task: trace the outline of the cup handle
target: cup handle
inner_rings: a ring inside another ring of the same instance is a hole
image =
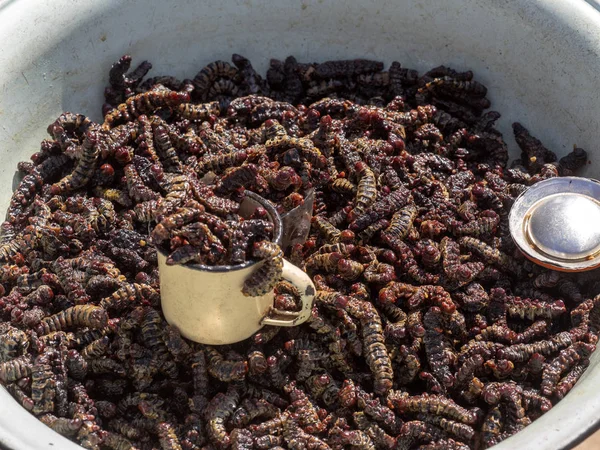
[[[305,322],[311,316],[311,312],[316,291],[313,282],[307,274],[299,268],[284,259],[283,266],[282,277],[290,282],[297,288],[300,293],[301,308],[299,312],[290,313],[289,318],[283,319],[264,317],[261,321],[261,325],[268,325],[284,327],[290,327],[299,325]]]

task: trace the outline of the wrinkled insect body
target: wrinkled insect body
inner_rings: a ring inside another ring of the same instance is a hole
[[[247,164],[236,168],[229,169],[221,179],[220,183],[215,190],[215,193],[222,196],[232,192],[242,187],[247,187],[252,185],[256,181],[258,174],[258,168],[253,164]]]
[[[109,448],[115,450],[122,450],[134,448],[132,444],[129,440],[122,436],[116,433],[108,432],[104,439],[103,444]]]
[[[573,151],[561,158],[558,162],[558,168],[561,176],[567,176],[572,175],[580,169],[585,166],[588,159],[587,152],[581,148],[574,147]]]
[[[208,422],[207,427],[207,432],[209,439],[217,445],[228,446],[230,442],[230,437],[226,430],[225,426],[226,422],[233,413],[239,402],[239,394],[234,391],[224,393],[218,393],[211,401],[206,410],[206,418]]]
[[[28,336],[21,330],[11,327],[9,330],[0,336],[0,361],[4,362],[9,361],[27,351],[30,344]]]
[[[362,215],[356,217],[350,225],[350,229],[355,232],[360,231],[382,218],[389,216],[393,213],[391,224],[398,220],[395,212],[404,206],[410,200],[410,192],[404,188],[399,188],[375,203]]]
[[[356,163],[356,170],[357,174],[360,178],[357,189],[354,207],[351,213],[351,218],[355,218],[363,214],[366,210],[375,200],[377,195],[376,184],[376,179],[372,170],[363,162]]]
[[[166,89],[157,89],[137,94],[126,99],[125,103],[121,104],[104,116],[103,130],[108,130],[114,126],[115,122],[122,120],[129,120],[133,117],[152,113],[160,108],[167,107],[175,107],[181,104],[189,101],[189,93],[173,91]]]
[[[98,136],[96,131],[88,131],[82,145],[82,149],[80,158],[72,173],[52,186],[52,194],[56,195],[65,192],[74,190],[83,186],[89,182],[95,170],[97,161],[99,154],[99,150],[97,146]]]
[[[556,155],[550,151],[536,138],[530,135],[529,131],[519,123],[512,123],[515,139],[522,151],[522,161],[528,169],[534,172],[538,170],[546,163],[556,161]]]
[[[34,406],[34,402],[18,385],[14,383],[10,383],[5,385],[6,390],[18,401],[20,405],[28,411],[32,411]]]
[[[201,104],[183,103],[178,106],[177,111],[179,115],[183,118],[192,120],[201,121],[207,120],[212,115],[219,115],[220,111],[219,102],[208,102],[210,103]]]
[[[370,303],[362,302],[356,304],[351,301],[348,305],[350,308],[349,312],[358,317],[361,323],[363,343],[366,361],[372,371],[374,378],[374,390],[377,394],[384,395],[391,389],[393,382],[393,371],[387,348],[385,347],[382,326],[380,318],[376,310]]]
[[[208,372],[211,376],[221,381],[228,382],[244,379],[248,370],[248,365],[246,361],[239,361],[225,360],[219,352],[213,348],[207,347],[206,352],[208,367],[207,365]]]
[[[236,214],[239,210],[240,205],[238,202],[225,198],[217,196],[214,193],[210,188],[194,180],[190,180],[193,193],[198,201],[205,206],[208,211],[221,216],[226,216],[230,214]],[[213,220],[218,221],[219,219],[215,217]]]
[[[173,214],[166,216],[154,229],[152,233],[152,237],[156,244],[170,238],[170,230],[181,227],[189,223],[196,221],[201,218],[205,208],[201,207],[202,208],[182,208]]]
[[[527,299],[523,299],[513,296],[507,306],[507,313],[510,315],[531,320],[538,318],[552,319],[564,314],[566,310],[564,303],[560,300],[548,304],[535,300]]]
[[[106,312],[103,308],[91,305],[80,305],[74,306],[52,316],[45,318],[40,325],[38,334],[43,335],[62,330],[69,327],[85,326],[97,329],[105,327],[108,322],[108,317]]]
[[[393,214],[389,227],[382,233],[382,238],[388,241],[400,239],[404,239],[408,233],[417,214],[417,210],[414,206],[410,205]]]
[[[206,66],[194,77],[193,81],[195,89],[195,92],[203,98],[207,96],[208,91],[213,83],[219,78],[233,79],[237,76],[238,70],[227,62],[221,61],[215,61]]]
[[[156,149],[161,159],[166,170],[171,172],[180,173],[182,169],[180,161],[176,151],[173,147],[171,143],[167,129],[164,126],[160,125],[154,129],[154,137],[156,145]]]
[[[544,369],[542,374],[541,391],[542,395],[550,396],[553,392],[561,377],[562,372],[566,371],[577,364],[580,360],[584,360],[588,358],[594,350],[595,346],[581,342],[577,342],[570,347],[561,351],[557,357],[548,365]]]
[[[263,265],[244,282],[244,286],[242,290],[243,294],[247,296],[259,296],[271,291],[280,280],[283,268],[283,253],[277,244],[272,243],[265,241],[261,241],[254,244],[253,255],[257,258],[264,260]]]
[[[196,168],[197,173],[201,176],[209,172],[213,172],[217,174],[221,173],[228,168],[240,166],[248,159],[248,155],[246,151],[241,150],[228,153],[223,153],[215,155],[207,155],[200,159]]]
[[[562,399],[570,391],[586,369],[587,364],[579,364],[569,371],[567,375],[562,378],[557,384],[555,390],[555,394],[557,398]]]
[[[170,424],[166,422],[162,422],[157,425],[156,430],[159,440],[161,447],[166,450],[177,450],[182,448],[179,442],[175,428]]]
[[[460,252],[459,245],[448,237],[443,238],[440,246],[443,268],[444,272],[448,278],[465,284],[471,282],[484,268],[484,264],[477,262],[460,263]]]
[[[82,350],[81,355],[84,359],[89,359],[98,358],[102,356],[107,352],[110,341],[110,337],[105,336],[91,343]]]
[[[127,184],[129,195],[136,203],[145,202],[152,200],[156,200],[159,198],[159,194],[153,191],[144,184],[133,164],[129,164],[124,169],[125,175],[127,179]]]
[[[157,220],[159,208],[159,202],[156,200],[152,200],[136,204],[133,210],[134,218],[139,222],[149,223]]]
[[[7,383],[28,377],[32,374],[33,366],[32,357],[29,355],[22,355],[22,356],[0,364],[0,378],[3,382]]]
[[[355,195],[357,190],[357,186],[346,178],[338,178],[333,181],[331,185],[331,189],[335,192],[343,194],[348,194]]]
[[[455,377],[452,373],[452,368],[455,363],[457,358],[456,354],[453,350],[449,340],[438,330],[442,328],[439,318],[440,309],[433,307],[425,314],[424,321],[426,329],[423,341],[427,358],[432,371],[438,380],[446,387],[451,387],[455,382]]]
[[[31,384],[32,393],[31,397],[34,403],[33,410],[34,414],[40,414],[52,412],[55,406],[54,402],[56,394],[57,381],[56,376],[53,372],[50,358],[56,356],[48,353],[39,356],[35,361],[31,371],[32,386]]]
[[[407,394],[402,394],[392,390],[388,396],[388,400],[394,408],[400,411],[407,411],[419,413],[431,413],[435,415],[441,415],[468,425],[473,425],[477,422],[478,417],[475,411],[466,410],[449,399],[439,395],[430,395],[426,394],[411,397]]]
[[[93,191],[100,197],[110,201],[126,207],[131,206],[131,199],[128,193],[122,190],[109,188],[104,188],[97,186]]]

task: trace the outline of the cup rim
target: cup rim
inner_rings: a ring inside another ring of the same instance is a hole
[[[246,190],[244,193],[244,197],[248,197],[257,203],[266,210],[274,226],[273,234],[274,236],[272,241],[280,245],[282,240],[283,228],[281,217],[272,204],[266,199],[254,192]],[[261,260],[253,260],[251,259],[239,264],[233,265],[227,265],[211,266],[197,263],[181,265],[184,268],[200,271],[220,273],[242,270],[261,262]],[[157,247],[157,253],[161,254],[164,258],[167,258],[168,254]]]
[[[290,215],[301,208],[304,207],[304,204],[297,206],[294,208],[281,214],[280,213],[280,218],[283,219]],[[310,188],[305,190],[303,194],[305,202],[310,196],[314,196],[315,188],[313,187]]]
[[[581,258],[566,259],[546,253],[535,244],[529,236],[525,226],[528,222],[528,215],[537,202],[554,195],[575,194],[590,197],[596,201],[600,200],[600,181],[593,178],[569,176],[564,177],[551,178],[540,181],[532,185],[515,199],[509,214],[509,222],[510,234],[518,249],[530,260],[536,264],[553,270],[567,272],[581,272],[598,268],[600,264],[600,256],[597,251]]]

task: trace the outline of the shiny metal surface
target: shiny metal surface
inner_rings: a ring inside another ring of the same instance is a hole
[[[525,233],[530,242],[547,255],[558,259],[577,260],[595,255],[600,249],[600,203],[591,197],[575,193],[557,194],[544,198],[532,206],[525,220]]]
[[[529,259],[543,266],[564,271],[578,271],[589,270],[600,266],[600,182],[591,179],[575,177],[565,177],[545,180],[534,185],[517,198],[511,210],[509,218],[511,234],[517,245]]]
[[[310,231],[312,214],[314,202],[314,189],[310,188],[304,195],[304,203],[301,205],[281,215],[281,220],[283,227],[283,233],[281,247],[285,253],[288,248],[296,244],[305,244]]]

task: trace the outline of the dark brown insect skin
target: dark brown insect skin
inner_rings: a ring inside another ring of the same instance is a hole
[[[167,128],[161,125],[154,127],[154,138],[156,145],[156,149],[166,170],[177,173],[181,173],[181,163],[177,154],[177,152],[172,145],[169,137]]]
[[[256,296],[263,295],[272,290],[277,282],[281,279],[283,264],[283,253],[277,244],[272,243],[265,241],[261,241],[254,244],[253,255],[265,261],[262,266],[245,281],[242,292],[245,296]]]
[[[127,120],[133,117],[150,113],[162,107],[173,107],[189,101],[189,93],[185,92],[177,92],[166,89],[153,90],[138,94],[128,98],[105,116],[102,126],[103,130],[108,130],[114,126],[115,122],[123,119]]]
[[[370,168],[363,162],[358,162],[354,168],[360,180],[358,184],[354,209],[350,214],[350,220],[353,220],[365,212],[366,208],[372,205],[375,200],[377,194],[376,191],[376,182],[374,174]]]
[[[216,349],[211,348],[207,348],[206,353],[208,366],[208,373],[213,377],[221,381],[230,382],[236,380],[243,380],[248,370],[247,362],[243,361],[230,361],[223,359],[223,358]]]
[[[194,77],[193,81],[195,89],[194,94],[202,98],[206,98],[208,91],[213,83],[219,78],[223,78],[230,79],[236,77],[238,70],[225,61],[216,61],[209,64],[205,67]]]
[[[218,115],[220,111],[218,102],[211,102],[206,104],[192,104],[188,103],[180,104],[177,110],[181,117],[188,119],[201,121],[206,120],[212,115]]]
[[[63,327],[78,326],[87,326],[93,328],[101,328],[107,325],[108,321],[108,317],[105,310],[99,307],[88,305],[75,306],[55,315],[45,318],[39,326],[39,334],[42,335],[55,331],[60,331]]]

